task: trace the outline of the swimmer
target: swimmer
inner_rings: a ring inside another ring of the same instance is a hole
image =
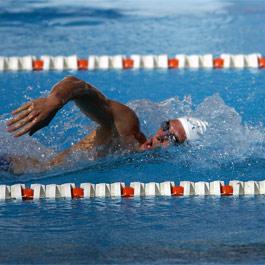
[[[119,102],[106,98],[101,92],[91,85],[73,76],[68,76],[58,83],[54,85],[49,95],[45,98],[39,98],[28,102],[12,112],[13,118],[7,122],[7,130],[16,137],[19,137],[26,134],[32,135],[36,132],[49,124],[59,110],[70,101],[74,101],[77,107],[87,116],[99,125],[96,129],[79,142],[57,155],[45,164],[37,159],[28,157],[10,157],[6,156],[0,157],[0,168],[17,174],[21,174],[28,168],[37,168],[40,170],[46,170],[62,164],[73,152],[88,152],[92,150],[97,150],[96,156],[100,157],[113,152],[121,150],[128,151],[142,151],[172,145],[178,145],[190,140],[196,139],[206,131],[207,122],[191,117],[183,117],[166,121],[162,123],[156,134],[149,139],[141,132],[140,127],[139,120],[135,112],[127,106]]]

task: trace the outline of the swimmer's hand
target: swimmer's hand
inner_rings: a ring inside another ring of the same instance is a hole
[[[48,97],[46,98],[39,98],[28,102],[12,112],[13,118],[7,122],[7,128],[8,132],[15,132],[14,136],[19,137],[27,133],[31,136],[37,131],[49,124],[61,106],[61,102],[60,102],[54,97]]]

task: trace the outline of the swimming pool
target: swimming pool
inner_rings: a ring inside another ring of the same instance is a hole
[[[0,142],[0,153],[34,154],[39,157],[49,152],[45,146],[59,151],[86,135],[84,131],[94,127],[71,103],[60,112],[50,126],[32,138],[26,137],[14,141],[5,131],[4,122],[11,110],[28,99],[47,94],[53,84],[69,73],[94,84],[109,97],[126,103],[136,111],[140,118],[143,131],[150,136],[163,119],[185,114],[190,114],[206,119],[210,124],[208,134],[195,144],[146,154],[112,157],[86,163],[74,162],[68,167],[48,173],[29,173],[19,176],[13,176],[1,173],[1,183],[10,184],[22,182],[28,185],[35,182],[46,184],[71,182],[80,183],[89,181],[93,183],[123,181],[161,182],[167,180],[213,181],[217,179],[264,180],[264,87],[265,75],[263,70],[183,70],[66,72],[0,72],[1,105]],[[24,263],[155,264],[175,263],[186,264],[264,264],[264,196],[254,197],[234,198],[179,198],[111,199],[1,202],[0,212],[1,220],[0,262],[4,264]],[[265,54],[263,43],[264,27],[260,22],[264,17],[265,4],[259,1],[201,1],[196,7],[192,0],[185,3],[169,1],[158,8],[159,0],[153,7],[146,1],[123,3],[119,1],[110,4],[104,1],[87,3],[82,1],[58,3],[54,1],[34,3],[27,1],[21,4],[8,0],[3,6],[0,22],[1,37],[6,41],[0,43],[2,55],[78,54],[81,58],[91,54],[158,54],[163,52],[173,55],[177,53],[196,54],[246,53],[259,52]]]

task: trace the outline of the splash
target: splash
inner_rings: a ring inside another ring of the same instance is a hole
[[[26,136],[21,138],[15,138],[6,131],[6,121],[8,120],[5,115],[1,117],[0,124],[0,155],[7,154],[11,156],[17,156],[15,155],[24,156],[29,156],[29,155],[43,159],[49,159],[52,155],[53,157],[54,153],[52,149],[46,147],[40,143],[37,139],[30,137]]]
[[[190,97],[185,97],[182,101],[177,97],[173,97],[166,100],[157,103],[147,100],[136,100],[128,103],[128,106],[135,111],[139,118],[141,123],[141,127],[143,131],[147,136],[152,134],[160,126],[161,122],[170,119],[174,119],[174,118],[186,115],[190,115],[192,111],[192,102]]]
[[[177,98],[171,98],[161,102],[156,103],[146,100],[139,100],[131,102],[128,104],[138,115],[141,121],[144,132],[150,135],[157,129],[161,121],[183,116],[187,115],[199,118],[208,122],[209,126],[206,134],[196,141],[185,145],[180,148],[169,148],[173,163],[182,163],[192,168],[209,168],[222,167],[223,165],[240,163],[252,158],[265,159],[265,144],[265,129],[260,125],[255,127],[246,124],[242,124],[241,116],[237,113],[235,109],[225,104],[221,97],[217,93],[215,95],[205,98],[203,102],[193,109],[192,100],[188,96],[181,101]]]
[[[214,170],[220,168],[232,169],[239,164],[249,163],[249,161],[260,160],[264,164],[265,156],[265,130],[261,125],[257,126],[252,126],[242,123],[241,116],[237,113],[235,109],[225,104],[221,97],[218,94],[205,98],[203,102],[197,106],[193,106],[191,97],[186,97],[182,100],[176,97],[171,98],[157,103],[145,99],[132,101],[127,104],[136,112],[140,120],[142,129],[147,136],[151,136],[159,126],[162,121],[188,115],[205,120],[209,123],[207,133],[197,140],[178,147],[172,147],[165,150],[158,150],[136,154],[117,154],[111,155],[106,158],[94,161],[93,153],[88,154],[80,153],[76,153],[71,156],[63,166],[53,172],[49,172],[39,175],[41,178],[53,175],[80,170],[101,170],[140,163],[146,164],[156,162],[162,163],[169,162],[177,167],[182,166],[197,172],[201,170]],[[8,116],[2,116],[0,124],[0,154],[19,155],[32,156],[38,159],[47,160],[56,154],[56,150],[60,150],[70,146],[79,140],[96,126],[86,121],[89,120],[73,106],[65,109],[58,115],[62,115],[57,118],[58,122],[54,122],[51,126],[43,131],[35,138],[27,136],[14,140],[14,138],[5,131],[5,122]],[[53,148],[48,148],[39,142],[50,143]]]

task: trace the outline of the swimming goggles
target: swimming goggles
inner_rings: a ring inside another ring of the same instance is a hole
[[[178,145],[180,142],[177,136],[173,133],[169,132],[170,126],[170,120],[162,122],[160,128],[161,126],[162,131],[166,133],[166,135],[162,138],[164,139],[159,138],[162,140],[166,139],[170,141],[169,142],[173,143],[174,145]]]

